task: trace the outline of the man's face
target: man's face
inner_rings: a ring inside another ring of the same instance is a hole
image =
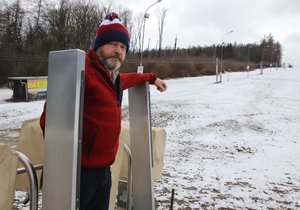
[[[110,71],[119,69],[122,63],[124,62],[126,54],[127,47],[126,45],[122,43],[117,41],[113,41],[101,46],[97,49],[96,53],[98,57],[106,69]]]

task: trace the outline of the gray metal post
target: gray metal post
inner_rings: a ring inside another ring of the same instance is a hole
[[[46,112],[45,145],[43,196],[43,210],[72,210],[79,209],[80,176],[82,125],[82,113],[83,103],[84,83],[85,51],[77,50],[54,51],[49,53],[48,78],[48,82]]]
[[[129,89],[129,115],[131,144],[132,164],[133,197],[133,206],[135,210],[154,210],[154,199],[153,178],[152,169],[153,171],[152,146],[152,135],[151,122],[150,107],[149,84],[147,81],[146,83],[136,87]]]
[[[216,58],[216,83],[218,83],[218,58]]]

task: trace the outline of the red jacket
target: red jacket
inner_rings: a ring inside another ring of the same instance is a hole
[[[94,50],[90,50],[90,52],[86,55],[85,74],[84,110],[83,111],[83,125],[82,148],[82,159],[81,161],[82,167],[105,167],[110,166],[114,162],[119,143],[119,136],[121,129],[121,123],[122,115],[121,111],[122,91],[129,88],[143,83],[148,80],[152,85],[158,76],[152,73],[139,74],[137,73],[120,73],[116,80],[115,85],[111,80],[107,70],[106,71],[100,62]],[[41,116],[40,123],[43,133],[45,128],[45,108]]]

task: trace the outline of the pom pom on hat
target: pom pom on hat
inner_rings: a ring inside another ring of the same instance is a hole
[[[123,25],[119,17],[116,13],[112,12],[107,14],[102,22],[98,28],[94,44],[94,49],[95,51],[101,46],[107,43],[114,41],[118,41],[123,43],[127,46],[127,50],[126,53],[127,53],[129,49],[130,39],[128,31]]]

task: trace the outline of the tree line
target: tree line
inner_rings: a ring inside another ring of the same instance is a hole
[[[78,48],[87,51],[93,44],[96,30],[106,13],[113,10],[117,12],[125,26],[128,28],[131,35],[131,46],[127,61],[122,67],[125,70],[136,70],[136,67],[139,63],[139,58],[141,51],[141,28],[144,14],[133,15],[132,11],[123,7],[114,5],[113,2],[108,0],[100,5],[87,0],[70,1],[68,0],[61,0],[56,4],[46,3],[45,0],[21,0],[27,2],[26,6],[22,6],[20,0],[13,0],[9,1],[1,1],[0,6],[0,84],[7,82],[7,77],[18,76],[42,76],[47,75],[48,55],[49,51],[71,49]],[[281,64],[281,47],[280,43],[276,42],[271,34],[263,38],[259,44],[255,43],[249,44],[224,44],[209,46],[190,46],[187,48],[176,48],[177,37],[174,42],[174,47],[170,47],[162,48],[163,38],[164,21],[168,11],[164,8],[160,10],[157,10],[158,28],[159,33],[157,49],[145,49],[144,54],[146,71],[155,71],[163,77],[194,76],[205,74],[212,74],[214,66],[215,58],[220,58],[222,52],[222,58],[229,63],[248,63],[255,64],[261,61],[266,64],[275,63]],[[236,69],[233,65],[232,69]]]

